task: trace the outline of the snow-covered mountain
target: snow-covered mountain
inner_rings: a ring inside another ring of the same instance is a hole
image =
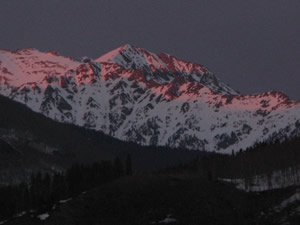
[[[96,59],[85,58],[80,61],[61,56],[55,52],[42,53],[35,49],[18,50],[13,52],[4,50],[0,51],[0,93],[14,100],[25,104],[34,111],[39,112],[53,119],[63,122],[71,123],[88,128],[102,131],[114,137],[124,140],[133,141],[143,145],[167,145],[171,147],[182,147],[190,149],[222,152],[227,153],[251,146],[257,141],[270,140],[300,135],[300,102],[294,102],[281,92],[274,91],[251,95],[242,95],[218,79],[215,75],[202,65],[185,61],[164,53],[156,54],[127,44]]]

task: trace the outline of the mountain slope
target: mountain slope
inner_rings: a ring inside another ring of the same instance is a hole
[[[118,140],[102,133],[69,124],[60,123],[44,116],[44,115],[34,112],[24,105],[0,95],[0,185],[16,183],[28,179],[32,173],[39,171],[52,173],[70,167],[74,162],[87,163],[92,163],[96,161],[107,160],[112,160],[117,156],[122,159],[126,158],[127,154],[131,154],[133,162],[133,169],[141,171],[147,170],[152,170],[189,161],[201,155],[201,152],[177,150],[177,151],[165,148],[152,148]]]
[[[125,45],[95,60],[87,59],[81,62],[51,53],[44,53],[31,49],[21,50],[14,52],[0,51],[0,93],[14,100],[25,104],[33,110],[61,122],[70,123],[92,129],[98,130],[122,140],[131,141],[144,145],[157,145],[211,151],[218,151],[226,153],[248,147],[259,141],[295,136],[300,135],[300,103],[292,101],[282,93],[273,91],[252,95],[241,95],[220,80],[204,66],[184,61],[163,53],[157,55],[146,50],[129,45]]]

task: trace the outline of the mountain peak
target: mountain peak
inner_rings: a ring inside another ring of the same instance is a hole
[[[105,64],[113,64],[117,66],[126,73],[131,73],[135,70],[139,74],[140,79],[148,83],[165,84],[170,84],[175,80],[180,80],[184,83],[189,82],[196,82],[208,87],[215,93],[228,94],[236,94],[238,93],[215,77],[213,73],[209,72],[207,68],[202,65],[185,61],[171,55],[164,53],[156,54],[142,48],[137,47],[131,44],[126,44],[111,51],[93,61]],[[77,61],[70,58],[64,57],[55,51],[41,52],[36,49],[30,48],[13,51],[0,51],[0,58],[1,64],[0,69],[5,76],[5,79],[9,79],[11,85],[22,85],[24,81],[33,82],[41,81],[47,75],[58,75],[63,74],[70,70],[78,67],[81,63],[85,63],[93,60],[85,57],[81,61]],[[35,65],[33,67],[27,65]]]
[[[129,43],[126,43],[128,44],[124,44],[123,46],[119,47],[123,50],[135,49],[136,47],[133,45]]]
[[[112,63],[117,64],[122,66],[126,69],[143,70],[151,74],[159,72],[182,73],[195,73],[202,74],[209,73],[208,69],[202,65],[195,63],[189,62],[178,58],[169,54],[165,53],[156,54],[145,49],[133,46],[132,44],[126,44],[122,46],[111,51],[96,59],[95,61],[103,63]]]
[[[147,65],[147,61],[145,59],[145,55],[143,54],[150,55],[156,55],[145,50],[134,46],[130,44],[126,44],[122,46],[111,51],[96,59],[95,61],[103,63],[112,63],[120,65],[127,69],[142,69],[143,65]]]
[[[185,81],[200,83],[210,88],[213,92],[227,94],[236,94],[238,93],[222,82],[217,78],[204,66],[199,64],[186,61],[165,53],[156,54],[142,48],[136,47],[130,44],[126,44],[116,49],[111,51],[95,60],[96,62],[105,63],[111,63],[119,65],[129,70],[136,70],[143,71],[143,75],[145,76],[145,80],[152,81],[163,84],[171,82],[178,77],[182,78]]]

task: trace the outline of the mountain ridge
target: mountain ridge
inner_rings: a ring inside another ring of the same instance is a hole
[[[221,152],[228,153],[249,147],[257,142],[296,136],[300,134],[300,102],[291,101],[284,93],[272,91],[250,95],[242,95],[224,83],[205,67],[199,64],[190,63],[172,56],[162,53],[157,55],[144,49],[126,44],[94,60],[86,58],[80,61],[61,56],[57,53],[43,53],[33,49],[19,50],[15,52],[0,51],[0,93],[14,100],[25,104],[30,108],[60,122],[66,122],[92,129],[99,130],[122,140],[131,141],[144,145],[153,145]]]

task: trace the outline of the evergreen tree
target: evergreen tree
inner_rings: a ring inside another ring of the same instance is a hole
[[[128,154],[126,160],[126,175],[132,175],[132,171],[133,173],[132,168],[132,163],[131,154]]]
[[[123,175],[124,173],[124,167],[122,162],[119,157],[116,157],[114,161],[114,175],[117,177],[119,177]]]

